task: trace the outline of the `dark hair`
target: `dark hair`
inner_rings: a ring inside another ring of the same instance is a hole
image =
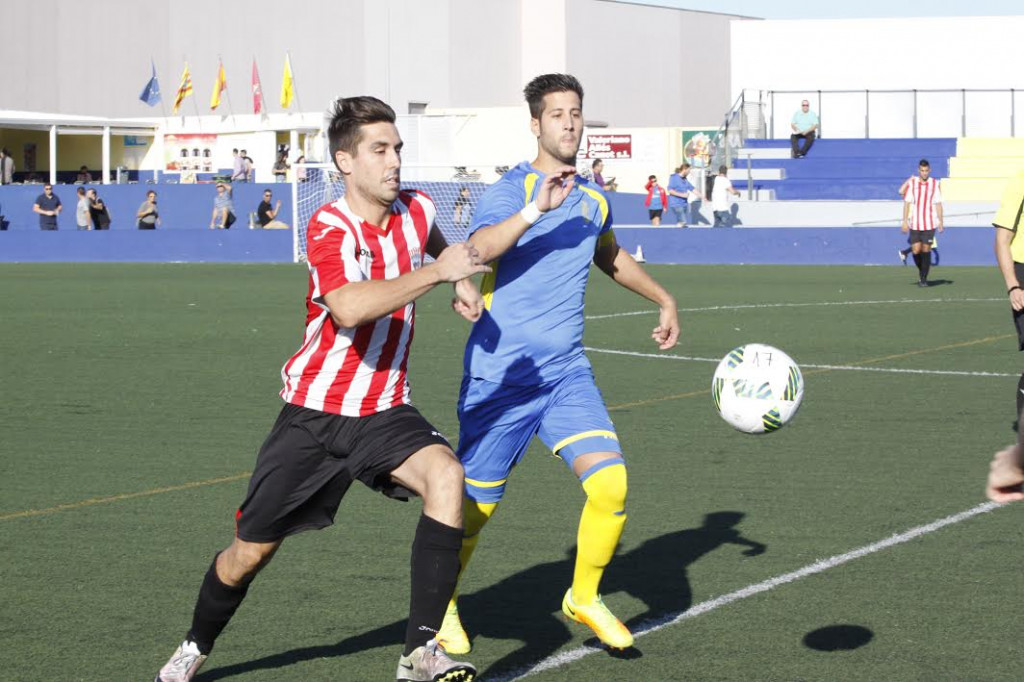
[[[648,179],[649,181],[653,181],[656,180],[656,176],[654,175],[650,175]]]
[[[80,195],[84,195],[85,193],[85,189],[82,187],[78,187],[77,190],[77,194]]]
[[[684,162],[675,169],[675,172],[678,173],[685,169],[690,168],[692,168],[690,164]]]
[[[919,162],[919,166],[922,167],[926,167],[930,168],[930,164],[928,160],[926,159],[921,159]]]
[[[729,168],[725,165],[721,165],[719,168],[719,173],[722,174],[727,174]]]
[[[603,163],[603,159],[595,159],[592,163],[592,168],[596,168],[597,165]]]
[[[234,154],[238,154],[239,153],[239,149],[237,148],[233,148],[232,151]]]
[[[338,150],[354,155],[361,139],[362,126],[383,122],[395,124],[396,116],[394,110],[387,104],[373,96],[360,96],[348,98],[340,98],[333,104],[328,131],[329,150],[333,162]]]
[[[584,94],[582,85],[574,76],[566,74],[546,74],[536,77],[530,81],[524,89],[524,96],[529,106],[531,117],[538,120],[544,111],[543,102],[545,95],[558,92],[575,92],[578,96],[582,105]]]

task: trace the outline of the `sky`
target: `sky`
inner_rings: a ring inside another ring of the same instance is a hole
[[[1019,0],[904,0],[860,0],[856,2],[808,2],[804,0],[627,0],[637,3],[750,16],[771,19],[831,19],[854,18],[972,16],[1023,15],[1024,3]]]

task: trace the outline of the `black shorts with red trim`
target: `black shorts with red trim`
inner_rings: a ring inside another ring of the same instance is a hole
[[[340,502],[353,481],[357,480],[389,497],[406,500],[416,494],[392,481],[390,474],[414,453],[430,445],[450,446],[445,438],[411,405],[402,405],[366,417],[346,417],[286,403],[261,448],[245,499],[236,514],[236,536],[248,542],[272,542],[301,531],[326,527],[332,524]]]
[[[922,243],[930,245],[935,236],[935,230],[915,230],[911,229],[909,232],[909,241],[911,244],[918,243]]]

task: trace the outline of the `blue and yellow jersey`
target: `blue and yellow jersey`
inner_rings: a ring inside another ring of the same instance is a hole
[[[579,175],[570,194],[559,208],[542,215],[506,253],[490,264],[494,271],[486,274],[481,286],[486,310],[471,331],[464,359],[464,371],[467,376],[507,385],[536,385],[556,379],[570,369],[590,367],[582,346],[584,295],[590,267],[599,239],[613,239],[611,210],[602,189]],[[506,220],[532,201],[544,175],[525,161],[506,173],[500,180],[485,191],[475,211],[469,233]]]

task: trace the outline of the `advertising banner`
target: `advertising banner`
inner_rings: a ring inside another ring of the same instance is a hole
[[[169,134],[164,136],[165,162],[165,171],[176,171],[211,172],[217,169],[213,158],[217,140],[217,134]]]

